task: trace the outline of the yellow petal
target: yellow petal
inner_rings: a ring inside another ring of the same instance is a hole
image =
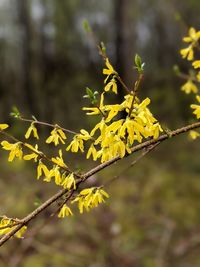
[[[10,126],[7,124],[0,124],[0,130],[4,130]]]
[[[200,68],[200,60],[197,60],[192,63],[192,64],[195,69],[198,68]]]

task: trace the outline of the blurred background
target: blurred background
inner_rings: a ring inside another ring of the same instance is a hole
[[[178,50],[183,47],[182,38],[187,33],[188,27],[193,26],[199,29],[199,20],[200,4],[199,0],[100,0],[0,0],[0,120],[12,124],[13,133],[18,136],[22,136],[29,125],[14,121],[9,115],[13,106],[17,106],[24,116],[29,117],[33,114],[38,119],[51,123],[55,123],[77,131],[83,127],[92,128],[91,122],[80,108],[89,104],[82,97],[85,93],[86,86],[101,91],[103,87],[102,60],[93,41],[83,28],[83,19],[88,20],[97,38],[105,43],[110,60],[128,85],[132,86],[137,77],[133,65],[134,54],[138,53],[146,64],[144,80],[139,93],[140,98],[148,96],[152,99],[151,109],[156,117],[169,128],[177,128],[191,121],[192,115],[189,105],[193,99],[180,92],[180,86],[184,83],[173,73],[173,65],[178,64],[182,70],[187,70],[188,66],[181,58]],[[133,161],[134,157],[125,159],[115,166],[103,171],[90,179],[88,184],[103,183],[120,173],[120,178],[106,188],[111,197],[106,204],[88,213],[61,220],[48,217],[56,208],[56,204],[30,224],[24,241],[12,239],[0,249],[0,266],[5,267],[119,267],[200,267],[200,188],[199,141],[191,142],[186,134],[166,142],[127,172],[122,171]],[[8,164],[6,152],[0,151],[1,178],[0,183],[0,214],[21,218],[34,209],[59,189],[55,186],[35,179],[34,165],[15,160],[14,164]],[[65,157],[73,169],[89,170],[95,164],[68,154]],[[47,136],[49,129],[40,128],[41,135]],[[54,153],[52,148],[48,153]]]

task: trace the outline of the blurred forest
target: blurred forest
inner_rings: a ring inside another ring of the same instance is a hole
[[[83,20],[87,19],[99,40],[104,42],[111,61],[128,85],[132,86],[137,77],[132,63],[134,56],[137,52],[146,64],[144,81],[139,94],[141,98],[148,96],[152,99],[151,109],[157,118],[170,128],[182,126],[192,119],[190,107],[191,99],[180,91],[180,87],[183,82],[173,73],[173,67],[176,63],[184,71],[189,67],[182,60],[178,50],[183,46],[182,37],[187,33],[188,27],[193,26],[199,29],[200,0],[194,0],[83,0],[0,0],[0,118],[2,122],[8,121],[13,125],[14,133],[21,136],[29,125],[14,121],[9,115],[14,105],[27,117],[34,115],[38,119],[76,130],[86,127],[90,128],[91,122],[80,108],[88,104],[83,98],[87,85],[94,90],[101,90],[103,86],[102,60],[93,41],[83,28]],[[107,204],[87,214],[82,215],[78,214],[72,218],[61,220],[49,217],[56,207],[51,208],[30,225],[24,240],[11,240],[0,249],[0,266],[5,267],[139,267],[200,267],[200,173],[199,140],[191,143],[186,135],[168,141],[126,173],[121,171],[132,162],[133,158],[125,159],[114,167],[105,170],[88,181],[91,185],[99,181],[105,181],[122,172],[120,179],[106,188],[111,197]],[[13,217],[23,217],[59,189],[54,186],[36,180],[32,165],[17,161],[11,165],[7,163],[6,154],[1,151],[0,156],[1,177],[0,182],[0,213]],[[72,157],[69,160],[73,168],[86,170],[95,164]]]

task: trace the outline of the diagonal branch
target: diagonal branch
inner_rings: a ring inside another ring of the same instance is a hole
[[[106,182],[103,186],[106,187],[113,183],[114,182],[121,177],[121,175],[127,171],[131,168],[139,161],[145,156],[153,150],[156,149],[154,148],[160,144],[160,142],[158,142],[150,146],[145,148],[144,150],[143,148],[143,151],[137,158],[133,160],[129,166],[124,169],[121,173],[115,176],[110,180]]]
[[[93,175],[99,172],[109,166],[122,159],[118,156],[106,162],[101,164],[82,175],[82,178],[79,178],[76,185],[77,189],[68,191],[67,189],[63,189],[58,192],[46,201],[40,206],[20,221],[22,222],[18,225],[8,233],[3,236],[0,240],[0,246],[1,246],[5,243],[13,236],[25,225],[26,225],[42,212],[44,210],[64,195],[67,194],[65,200],[69,200],[73,196],[74,192],[78,189],[79,185],[84,182]],[[149,140],[133,147],[130,154],[125,155],[128,156],[132,154],[137,151],[141,150],[157,143],[161,143],[165,140],[171,138],[172,138],[178,135],[200,127],[200,122],[199,122],[174,130],[169,133],[161,135],[158,139],[155,139]]]

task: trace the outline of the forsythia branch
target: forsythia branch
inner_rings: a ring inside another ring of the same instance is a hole
[[[40,206],[21,220],[20,221],[18,225],[8,233],[3,236],[0,240],[0,246],[1,246],[5,243],[13,236],[23,227],[25,226],[43,211],[59,199],[66,194],[65,201],[66,202],[71,199],[74,193],[79,187],[79,185],[83,183],[89,178],[93,175],[99,172],[105,168],[120,160],[120,156],[118,156],[106,162],[105,162],[90,170],[84,174],[80,176],[82,178],[77,179],[76,182],[76,189],[71,189],[69,192],[68,189],[63,189],[61,190],[51,197]],[[163,141],[167,139],[172,138],[178,135],[189,131],[195,129],[200,128],[200,122],[196,122],[198,123],[191,124],[181,128],[174,130],[169,133],[161,135],[161,136],[156,139],[152,139],[148,141],[142,143],[133,147],[130,154],[127,153],[126,156],[128,156],[132,154],[137,151],[147,148],[158,143],[162,143]]]

